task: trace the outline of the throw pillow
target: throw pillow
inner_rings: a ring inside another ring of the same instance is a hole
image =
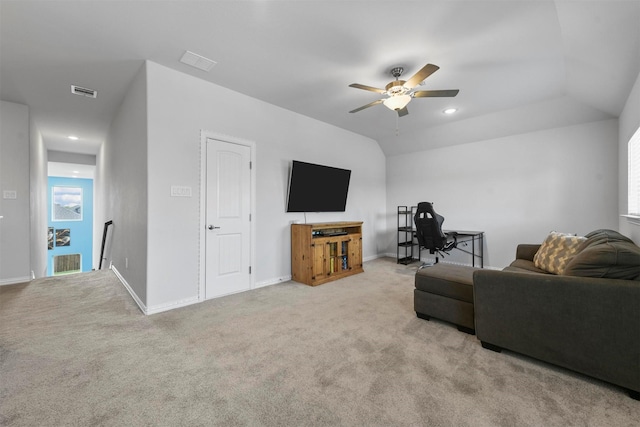
[[[583,244],[579,253],[568,262],[564,271],[565,275],[588,277],[633,280],[640,280],[640,248],[628,238],[612,230],[598,230],[586,235],[587,239]]]
[[[550,273],[557,274],[563,274],[567,264],[571,258],[577,254],[581,244],[587,239],[584,237],[552,231],[544,241],[534,256],[534,266]]]

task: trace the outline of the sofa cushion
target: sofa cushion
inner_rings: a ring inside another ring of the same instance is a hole
[[[536,268],[555,274],[563,274],[568,261],[576,254],[586,238],[569,234],[552,231],[544,241],[536,253],[533,261]]]
[[[466,266],[439,263],[432,266],[423,268],[418,270],[415,275],[415,287],[420,291],[468,302],[473,302],[473,273],[478,268]]]
[[[515,259],[509,266],[504,268],[503,271],[522,272],[526,272],[544,274],[551,274],[544,270],[535,267],[534,262],[524,259]]]
[[[636,246],[630,239],[612,230],[597,230],[585,236],[587,240],[582,244],[578,254],[573,257],[567,264],[563,274],[574,276],[635,280],[640,280],[640,247]]]
[[[634,243],[631,239],[613,230],[605,229],[600,229],[591,232],[585,235],[586,240],[582,247],[585,247],[601,243],[605,243],[611,241],[621,241],[630,243]]]

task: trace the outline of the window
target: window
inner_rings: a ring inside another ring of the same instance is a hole
[[[53,187],[52,192],[52,199],[53,203],[52,208],[52,221],[82,221],[82,188],[78,187]]]
[[[640,216],[640,127],[631,138],[628,144],[628,214],[634,216]]]

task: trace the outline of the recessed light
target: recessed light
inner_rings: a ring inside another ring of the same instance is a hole
[[[72,136],[68,136],[68,139],[72,140],[76,140],[80,139],[76,136],[70,135]]]
[[[446,114],[451,115],[449,114],[453,114],[458,111],[457,110],[456,108],[450,108],[443,110],[443,113]]]

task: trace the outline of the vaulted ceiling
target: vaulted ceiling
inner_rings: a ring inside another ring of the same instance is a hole
[[[217,1],[1,1],[0,6],[0,99],[28,105],[33,118],[49,149],[85,153],[95,153],[132,79],[144,60],[149,60],[301,114],[373,138],[390,155],[609,118],[618,117],[640,70],[640,0],[607,1],[505,1],[374,1],[293,0]],[[390,68],[403,66],[407,78],[429,62],[441,68],[425,80],[420,90],[460,89],[456,98],[414,98],[408,106],[410,114],[401,118],[380,104],[350,115],[349,111],[382,97],[377,93],[347,87],[353,82],[381,88],[391,81]],[[201,71],[178,62],[187,49],[218,62],[210,72]],[[96,100],[71,94],[72,83],[99,91]],[[441,113],[447,106],[459,109],[451,116]],[[72,134],[81,138],[74,142],[66,138]]]

